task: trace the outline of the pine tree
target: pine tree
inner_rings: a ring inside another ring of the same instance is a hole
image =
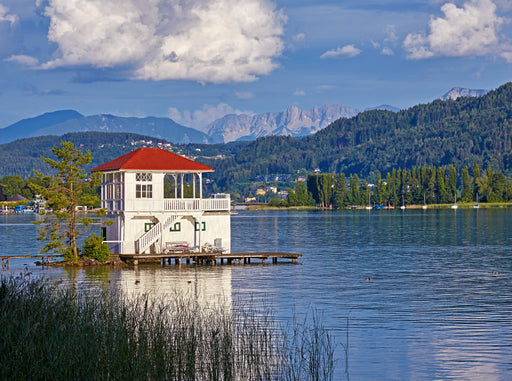
[[[89,150],[84,154],[70,142],[61,142],[60,147],[54,145],[52,152],[56,155],[57,160],[41,157],[44,162],[57,172],[57,176],[46,176],[36,171],[36,176],[49,185],[45,187],[31,182],[31,188],[46,199],[49,206],[53,208],[53,215],[48,215],[35,223],[39,226],[39,235],[38,240],[47,242],[41,250],[41,254],[51,251],[64,254],[66,260],[78,261],[78,246],[77,239],[79,235],[83,234],[82,227],[87,227],[93,222],[91,217],[77,213],[77,206],[86,205],[92,199],[82,191],[91,184],[99,184],[101,173],[95,173],[87,179],[84,167],[90,163],[93,158]]]

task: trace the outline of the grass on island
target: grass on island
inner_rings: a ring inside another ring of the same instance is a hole
[[[42,280],[33,280],[27,276],[1,278],[0,285],[0,352],[2,360],[0,379],[5,380],[260,380],[332,380],[334,373],[334,343],[331,335],[317,319],[283,328],[268,307],[258,309],[250,305],[202,305],[195,300],[177,294],[155,299],[147,295],[130,297],[111,289],[93,292],[74,287],[59,286]]]

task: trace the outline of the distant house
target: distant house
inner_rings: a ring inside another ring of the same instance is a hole
[[[101,202],[107,213],[103,225],[103,235],[110,248],[112,253],[123,254],[161,253],[169,247],[177,244],[191,251],[201,251],[206,247],[214,247],[225,252],[230,252],[231,244],[230,211],[230,195],[222,195],[215,198],[203,198],[202,180],[203,173],[214,171],[210,167],[159,148],[140,148],[136,150],[93,169],[92,172],[103,172],[101,187]],[[107,221],[113,222],[110,226]]]
[[[256,190],[256,195],[265,195],[266,193],[267,192],[263,189],[260,188]]]

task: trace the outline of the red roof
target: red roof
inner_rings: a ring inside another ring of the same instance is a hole
[[[213,168],[186,158],[168,151],[158,148],[140,148],[97,167],[91,170],[91,172],[102,171],[122,170],[167,171],[180,171],[203,172],[212,172]]]

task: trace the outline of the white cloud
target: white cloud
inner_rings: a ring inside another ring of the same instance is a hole
[[[30,66],[34,66],[38,64],[39,63],[38,59],[35,58],[30,56],[24,55],[13,55],[3,60],[9,62],[15,62],[23,65]]]
[[[295,42],[299,42],[304,41],[306,37],[305,33],[299,33],[294,36],[293,37],[293,41]]]
[[[362,51],[354,46],[352,43],[351,45],[347,45],[341,48],[339,47],[335,48],[337,49],[330,50],[324,53],[319,57],[323,59],[328,58],[333,58],[341,56],[344,57],[353,57],[359,55]]]
[[[226,115],[231,114],[252,114],[252,112],[245,112],[233,109],[232,107],[225,103],[221,103],[216,106],[205,104],[201,109],[193,111],[188,110],[180,111],[176,108],[168,108],[168,116],[175,121],[183,125],[203,130],[211,123],[216,120],[221,118]]]
[[[445,17],[431,17],[429,24],[429,31],[428,35],[416,34],[409,34],[403,44],[408,53],[408,59],[422,59],[437,56],[450,56],[454,57],[465,56],[480,56],[490,54],[504,55],[509,49],[499,43],[498,31],[506,19],[496,16],[496,5],[490,0],[472,0],[467,2],[460,8],[451,3],[446,3],[440,8]]]
[[[395,55],[394,54],[393,50],[392,49],[388,47],[384,47],[381,52],[382,55],[391,56]]]
[[[5,21],[10,22],[11,25],[15,24],[18,20],[18,16],[17,15],[9,14],[9,9],[1,4],[0,5],[0,22]]]
[[[153,80],[179,79],[215,83],[252,81],[272,71],[277,65],[273,60],[282,52],[283,44],[281,39],[285,17],[266,0],[123,0],[49,0],[44,14],[51,19],[47,38],[58,45],[58,58],[43,64],[42,68],[53,68],[65,66],[88,65],[99,68],[122,66],[133,68],[133,77],[138,79]]]
[[[292,94],[295,96],[305,96],[306,94],[307,93],[303,90],[297,90]]]

